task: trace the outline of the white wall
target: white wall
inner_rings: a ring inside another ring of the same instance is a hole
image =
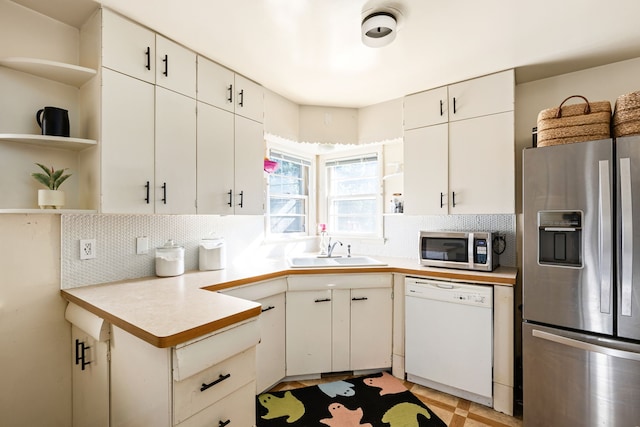
[[[0,425],[4,427],[43,426],[67,427],[71,425],[71,345],[70,326],[63,316],[66,304],[60,294],[60,216],[51,214],[24,215],[20,214],[1,214],[0,219],[0,235],[4,239],[0,249],[0,335]]]

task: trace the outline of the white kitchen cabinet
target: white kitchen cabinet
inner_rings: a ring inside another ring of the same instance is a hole
[[[204,426],[214,424],[244,425],[249,412],[255,418],[255,346],[259,340],[260,333],[257,321],[253,319],[172,348],[161,348],[155,347],[119,328],[113,327],[111,345],[111,426]]]
[[[448,89],[449,103],[449,122],[461,120],[514,110],[514,99],[515,83],[513,70],[505,71],[473,79],[450,85]]]
[[[449,170],[448,153],[449,148],[448,137],[448,126],[447,123],[408,130],[404,134],[404,213],[411,215],[443,215],[448,213]]]
[[[109,340],[99,341],[73,324],[71,330],[72,355],[73,359],[72,366],[72,387],[73,391],[72,400],[72,421],[74,426],[100,427],[98,426],[109,427]]]
[[[303,375],[307,374],[328,372],[332,372],[332,355],[331,351],[332,337],[332,290],[316,290],[315,291],[287,292],[286,321],[286,372],[287,376]]]
[[[275,279],[239,287],[224,291],[225,294],[257,302],[262,305],[262,312],[259,319],[261,335],[260,342],[256,348],[256,383],[257,393],[263,392],[274,386],[285,377],[286,357],[285,313],[286,305],[285,291],[287,286],[286,279]]]
[[[442,123],[447,123],[449,114],[448,99],[448,87],[443,87],[425,91],[404,97],[404,129],[409,130]]]
[[[108,9],[102,9],[102,66],[125,74],[138,79],[154,84],[156,80],[155,62],[156,41],[155,32],[129,20]]]
[[[197,95],[198,100],[258,122],[262,123],[264,115],[264,92],[261,86],[206,58],[198,56]]]
[[[154,163],[155,119],[155,91],[153,85],[103,67],[102,71],[101,110],[101,133],[100,146],[101,166],[100,170],[101,186],[101,213],[126,213],[147,214],[154,213],[155,195]]]
[[[156,74],[155,81],[156,85],[169,89],[192,98],[196,98],[196,69],[197,57],[196,53],[160,35],[156,35]]]
[[[155,212],[162,214],[196,214],[196,100],[156,85],[155,132]]]
[[[392,366],[392,327],[393,323],[392,288],[375,288],[373,289],[350,289],[350,366],[352,370],[366,370]]]
[[[259,215],[264,212],[264,184],[263,163],[264,151],[263,128],[261,123],[250,120],[227,111],[198,101],[197,140],[197,186],[198,214],[254,214]]]
[[[450,213],[459,214],[506,214],[515,212],[515,159],[514,136],[514,112],[510,111],[451,123],[449,127],[449,169]]]
[[[264,212],[264,188],[265,183],[264,172],[264,157],[265,147],[263,127],[261,123],[236,115],[234,127],[235,131],[234,158],[234,192],[235,214],[262,215]]]
[[[448,86],[448,123],[444,123],[413,128],[407,128],[406,117],[412,118],[409,125],[432,123],[427,118],[425,102],[433,111],[433,106],[444,93],[440,89],[406,97],[405,102],[404,182],[404,213],[416,215],[467,214],[499,214],[515,212],[515,154],[513,109],[514,89],[513,70],[499,73]],[[455,97],[456,112],[452,111]]]
[[[288,282],[286,322],[287,326],[287,376],[317,374],[326,372],[355,371],[390,367],[392,350],[392,296],[390,275],[313,275],[311,276],[289,276]]]

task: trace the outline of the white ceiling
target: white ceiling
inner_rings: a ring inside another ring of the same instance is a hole
[[[358,107],[374,104],[426,89],[509,68],[517,68],[517,80],[521,82],[640,56],[640,1],[633,0],[389,0],[104,0],[100,2],[234,70],[299,104]],[[368,48],[360,41],[360,25],[364,11],[375,11],[389,6],[401,12],[396,40],[384,48]],[[69,24],[78,27],[99,4],[92,0],[13,0],[18,3]]]

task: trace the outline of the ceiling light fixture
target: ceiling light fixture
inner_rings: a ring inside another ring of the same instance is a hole
[[[366,46],[373,47],[382,47],[388,45],[395,39],[397,22],[395,17],[393,14],[386,12],[377,12],[367,15],[362,22],[361,29],[362,41]]]

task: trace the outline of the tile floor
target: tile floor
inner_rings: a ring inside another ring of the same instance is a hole
[[[410,390],[421,400],[450,427],[522,427],[522,417],[512,417],[495,411],[490,408],[444,393],[409,382],[404,381],[406,387]],[[315,385],[322,383],[347,379],[352,376],[346,375],[332,375],[318,379],[283,382],[275,386],[271,391],[280,391]]]

